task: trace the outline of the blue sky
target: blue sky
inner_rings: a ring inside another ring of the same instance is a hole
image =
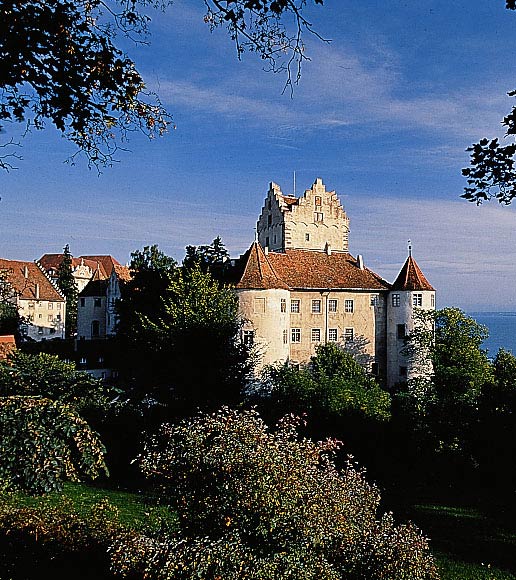
[[[46,252],[58,252],[68,242],[74,255],[105,253],[127,263],[131,251],[153,243],[180,260],[187,244],[207,243],[220,234],[233,256],[247,249],[270,181],[278,182],[286,194],[292,192],[292,175],[296,170],[298,195],[321,176],[328,188],[337,190],[351,220],[350,251],[364,255],[365,264],[392,282],[406,257],[407,240],[411,238],[416,259],[438,292],[438,306],[456,305],[467,310],[516,310],[516,246],[515,209],[491,203],[479,208],[459,199],[465,183],[459,171],[467,164],[466,146],[484,136],[503,136],[500,121],[513,105],[506,92],[516,87],[516,13],[504,10],[504,0],[424,0],[325,0],[325,7],[313,7],[308,14],[318,32],[332,40],[329,45],[305,36],[309,57],[293,96],[282,94],[285,77],[262,72],[260,60],[249,54],[237,61],[233,44],[221,29],[211,35],[204,21],[202,0],[177,0],[166,13],[153,13],[151,47],[127,47],[149,86],[158,92],[178,127],[163,138],[151,142],[136,134],[127,145],[132,152],[120,154],[120,162],[99,176],[82,162],[73,167],[62,162],[75,150],[52,129],[30,134],[24,141],[19,169],[0,176],[0,256],[13,259],[36,259]]]

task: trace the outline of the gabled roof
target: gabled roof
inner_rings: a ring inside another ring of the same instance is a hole
[[[392,287],[393,290],[408,291],[420,290],[423,291],[434,291],[434,289],[428,281],[412,256],[409,256],[406,261]]]
[[[87,266],[93,271],[97,273],[97,277],[103,279],[108,278],[115,267],[122,266],[116,259],[109,255],[86,255],[84,256],[72,257],[72,267],[76,268],[84,263]],[[63,259],[64,254],[60,253],[61,254],[45,254],[40,258],[39,262],[46,271],[57,270]]]
[[[241,259],[244,263],[243,272],[236,286],[237,288],[254,289],[275,289],[279,288],[288,289],[288,287],[278,276],[274,270],[259,243],[255,242]]]
[[[0,259],[0,272],[3,271],[7,273],[7,280],[20,299],[53,301],[64,302],[65,299],[39,266],[35,262]],[[37,287],[39,290],[39,298],[37,298]]]
[[[329,254],[323,251],[288,249],[284,252],[269,252],[266,256],[260,246],[255,242],[248,251],[239,259],[244,265],[235,287],[242,289],[263,288],[312,289],[349,289],[390,290],[390,284],[379,276],[367,268],[360,268],[359,262],[351,254],[343,252],[333,252]]]

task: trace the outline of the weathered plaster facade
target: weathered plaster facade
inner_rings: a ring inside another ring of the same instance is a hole
[[[360,346],[371,371],[389,386],[412,377],[415,373],[403,352],[404,337],[413,327],[414,308],[435,309],[435,292],[410,255],[394,284],[390,284],[365,266],[363,257],[348,254],[349,220],[335,192],[327,192],[322,180],[318,179],[301,198],[283,195],[279,186],[271,183],[257,226],[257,242],[236,262],[234,282],[239,299],[241,316],[245,319],[243,340],[253,340],[261,357],[261,366],[288,361],[299,363],[309,362],[318,344],[337,342],[353,350]]]

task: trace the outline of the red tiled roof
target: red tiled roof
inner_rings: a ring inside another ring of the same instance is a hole
[[[97,276],[102,279],[108,278],[115,267],[121,265],[116,259],[109,255],[102,255],[94,256],[86,256],[72,257],[72,265],[74,268],[80,266],[82,262],[92,270],[98,272]],[[57,270],[63,259],[64,254],[44,254],[39,261],[43,268],[48,271],[53,269]]]
[[[7,279],[9,283],[21,299],[36,300],[36,285],[39,285],[39,299],[42,300],[65,302],[64,298],[55,287],[36,263],[31,262],[0,259],[0,271],[5,271],[7,274]],[[27,273],[27,278],[24,274]]]
[[[423,290],[434,291],[434,289],[428,281],[412,256],[409,256],[406,261],[393,285],[392,290],[407,290],[411,291],[416,290]]]
[[[266,288],[319,289],[330,288],[351,289],[390,290],[390,284],[367,268],[360,269],[358,262],[351,254],[342,252],[332,252],[329,256],[326,252],[309,250],[296,250],[288,249],[283,253],[269,252],[266,257],[259,244],[254,243],[251,249],[240,259],[245,261],[245,267],[242,275],[235,287],[240,288]]]
[[[16,349],[16,345],[14,335],[0,335],[0,361],[7,360],[12,352]]]
[[[15,345],[15,339],[14,335],[0,335],[0,344],[11,344]]]
[[[242,258],[245,262],[243,273],[240,279],[236,285],[237,288],[256,289],[264,289],[281,288],[288,289],[288,287],[277,275],[260,245],[255,241],[251,247]]]

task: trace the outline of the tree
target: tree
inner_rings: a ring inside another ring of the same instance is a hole
[[[66,299],[66,308],[65,329],[66,337],[70,338],[75,335],[77,328],[77,312],[78,288],[73,274],[72,265],[72,257],[68,244],[65,244],[63,258],[57,269],[57,284]]]
[[[159,434],[148,442],[140,459],[142,470],[158,484],[177,510],[181,526],[177,534],[133,535],[116,542],[111,552],[115,570],[122,573],[133,572],[158,580],[172,578],[223,578],[229,580],[278,580],[282,578],[325,579],[363,578],[430,579],[438,577],[427,541],[412,524],[395,526],[391,513],[377,518],[380,495],[376,487],[367,483],[364,473],[349,463],[341,471],[335,467],[334,460],[339,444],[333,440],[318,443],[298,438],[296,430],[299,420],[291,416],[283,418],[274,430],[269,430],[254,410],[242,412],[223,409],[210,415],[202,415],[175,425],[163,425]]]
[[[103,458],[105,450],[98,436],[78,414],[69,407],[48,399],[36,397],[12,396],[0,398],[0,430],[2,434],[0,442],[0,479],[8,489],[23,490],[33,494],[38,494],[61,490],[63,481],[79,481],[84,476],[94,479],[107,471]]]
[[[43,397],[69,406],[75,410],[81,415],[89,418],[92,414],[105,413],[116,394],[104,385],[101,380],[96,379],[87,373],[76,370],[75,364],[63,361],[56,356],[44,353],[32,354],[26,354],[20,351],[14,351],[7,361],[0,361],[0,397],[18,395]]]
[[[299,414],[307,413],[313,423],[324,428],[336,428],[352,419],[384,421],[390,418],[390,395],[379,386],[356,361],[351,354],[336,344],[318,345],[309,365],[297,368],[287,364],[269,367],[266,371],[266,388],[269,392],[269,405],[280,413],[291,412]]]
[[[78,148],[71,158],[72,163],[79,152],[84,154],[90,166],[101,167],[112,163],[118,150],[131,131],[140,131],[150,138],[166,133],[171,119],[156,95],[148,91],[133,61],[115,44],[118,33],[137,43],[147,43],[150,18],[146,9],[150,7],[165,9],[172,0],[4,0],[0,5],[0,62],[0,130],[9,122],[25,123],[27,128],[42,129],[48,121]],[[205,20],[211,29],[226,25],[240,57],[245,50],[255,51],[275,71],[287,71],[287,84],[292,85],[291,67],[297,65],[294,81],[299,79],[301,62],[306,58],[302,41],[302,31],[315,32],[302,13],[307,0],[205,0],[206,11]],[[6,148],[6,153],[0,156],[0,168],[12,169],[12,158],[20,157],[9,148],[17,144],[13,136],[0,146]],[[315,4],[322,4],[323,0],[311,0]]]
[[[197,263],[204,272],[215,269],[213,268],[221,265],[229,260],[229,254],[220,236],[217,236],[210,245],[195,246],[191,245],[186,246],[186,254],[182,265],[187,268],[193,267]]]
[[[494,197],[502,204],[510,204],[516,195],[516,143],[514,142],[502,146],[497,138],[493,139],[484,138],[467,149],[470,154],[470,167],[464,168],[461,173],[467,178],[468,185],[464,190],[462,197],[478,205]],[[506,130],[506,137],[510,137],[514,140],[516,133],[516,105],[507,116],[501,121]],[[506,8],[510,10],[516,10],[516,2],[512,0],[506,0]],[[516,97],[516,89],[507,94],[512,97]]]
[[[132,278],[125,290],[119,306],[121,345],[123,356],[121,370],[141,397],[149,397],[167,407],[169,413],[188,413],[198,408],[211,409],[223,403],[236,403],[253,367],[248,348],[240,340],[241,323],[238,317],[238,303],[236,295],[230,288],[222,287],[196,263],[190,268],[179,268],[155,247],[137,255],[131,266]]]
[[[22,321],[16,303],[16,294],[12,288],[8,281],[8,272],[0,270],[0,335],[5,335],[10,334],[19,335],[20,327]]]

